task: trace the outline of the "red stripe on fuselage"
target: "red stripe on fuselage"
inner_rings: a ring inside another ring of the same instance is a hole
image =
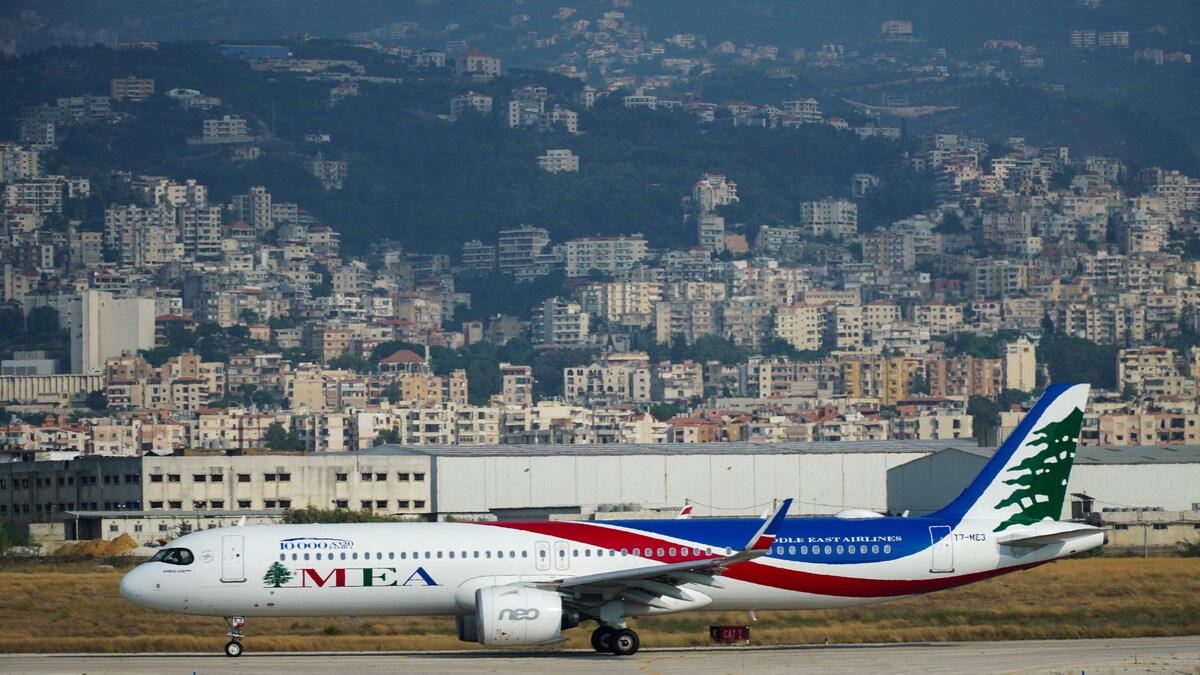
[[[1020,570],[1039,566],[1047,561],[961,575],[940,575],[924,579],[874,579],[813,573],[750,561],[729,566],[724,572],[723,577],[783,590],[836,597],[879,598],[914,595],[953,588]],[[697,558],[693,556],[650,555],[660,547],[669,553],[669,548],[679,544],[643,534],[588,523],[548,522],[509,522],[479,523],[540,534],[613,550],[639,548],[646,552],[641,557],[667,563]]]
[[[563,539],[567,539],[591,546],[613,550],[632,549],[637,548],[643,551],[639,557],[666,563],[672,563],[680,561],[724,557],[719,550],[717,555],[679,555],[682,545],[659,538],[619,529],[593,524],[557,521],[547,522],[509,522],[479,523],[530,532]],[[689,548],[709,548],[692,543],[685,545]],[[676,549],[676,556],[670,555],[671,547]],[[657,555],[658,548],[663,549],[664,555]]]
[[[878,598],[915,595],[957,587],[1008,573],[1041,565],[1044,561],[1024,565],[961,575],[944,575],[923,579],[876,579],[838,576],[793,570],[755,562],[749,562],[730,566],[724,573],[723,577],[784,590],[837,597]]]

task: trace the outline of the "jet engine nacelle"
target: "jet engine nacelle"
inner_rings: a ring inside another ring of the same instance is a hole
[[[537,645],[553,643],[562,640],[563,611],[561,598],[557,593],[521,586],[491,586],[476,590],[476,637],[481,644],[494,646]]]

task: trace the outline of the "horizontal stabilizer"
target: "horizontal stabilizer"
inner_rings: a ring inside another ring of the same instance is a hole
[[[1103,532],[1098,528],[1087,526],[1081,526],[1076,528],[1053,532],[1028,534],[1016,533],[1000,537],[997,542],[1001,545],[1022,548],[1037,548],[1048,545],[1068,542],[1097,534]]]

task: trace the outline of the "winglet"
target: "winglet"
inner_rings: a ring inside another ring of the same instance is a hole
[[[789,498],[784,500],[778,509],[768,518],[764,519],[764,524],[750,541],[745,551],[769,551],[774,541],[776,535],[792,503],[793,499]]]
[[[678,515],[676,519],[689,519],[691,515],[693,508],[692,504],[686,504],[681,510]]]
[[[743,562],[763,556],[770,552],[776,536],[791,505],[793,500],[789,498],[784,500],[778,509],[771,515],[763,520],[763,525],[748,541],[745,548],[718,561],[721,567]]]

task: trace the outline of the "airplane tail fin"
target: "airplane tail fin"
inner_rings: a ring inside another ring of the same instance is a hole
[[[1047,519],[1056,520],[1061,516],[1067,483],[1079,441],[1089,388],[1086,384],[1051,385],[972,483],[950,504],[931,516],[957,521],[966,518],[986,518],[1000,521],[994,531],[999,532],[1016,525],[1031,524]]]

